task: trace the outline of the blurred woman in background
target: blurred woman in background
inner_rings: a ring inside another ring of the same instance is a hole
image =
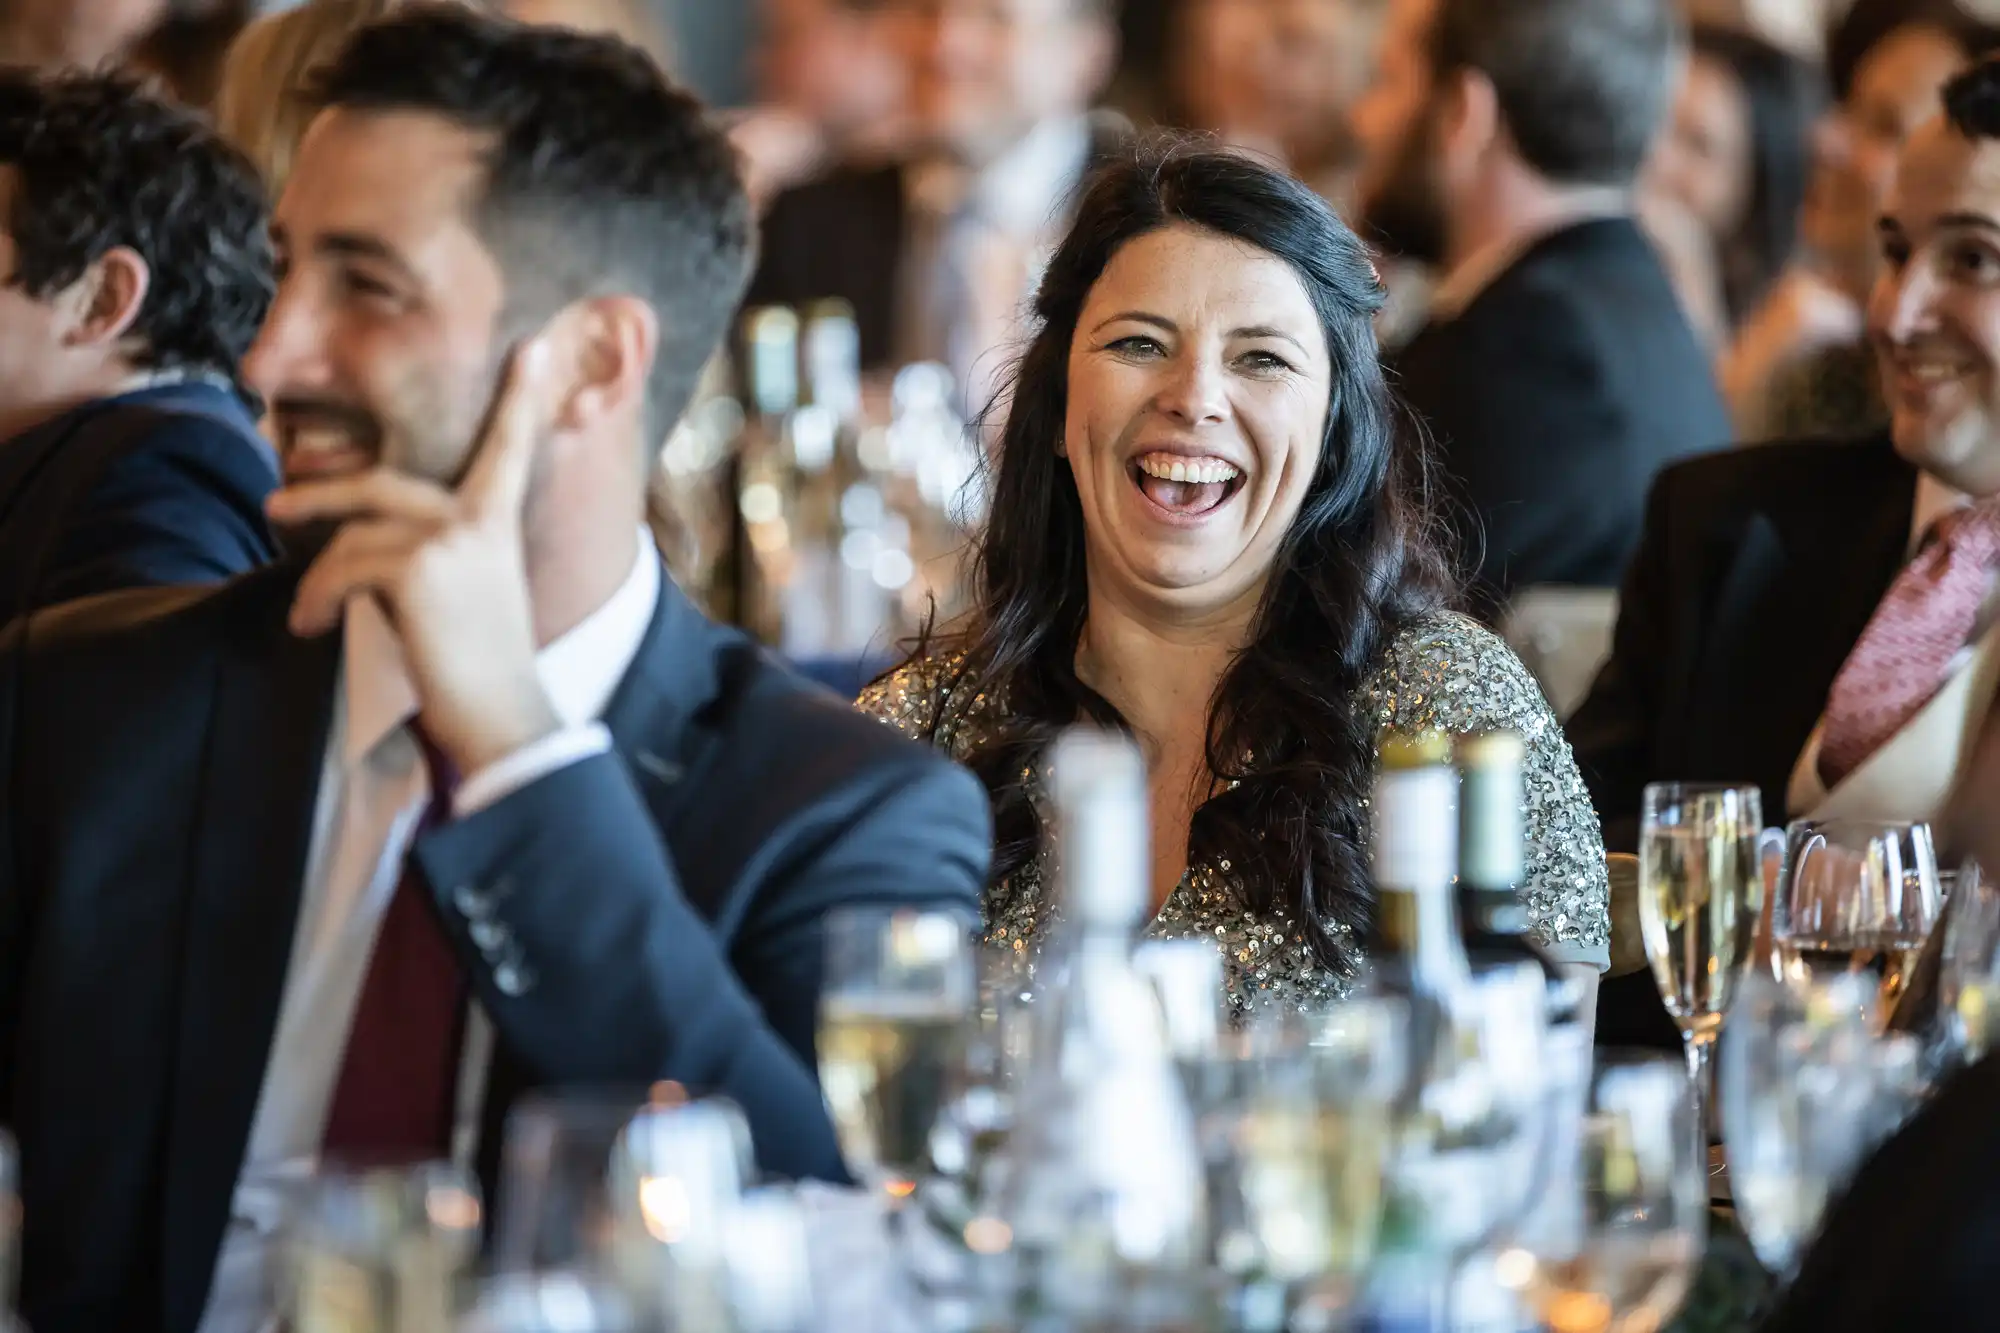
[[[335,56],[356,29],[392,11],[397,0],[310,0],[304,4],[257,19],[246,27],[229,49],[214,110],[218,129],[256,164],[273,199],[281,193],[300,141],[315,109],[309,97],[310,81],[316,70]]]
[[[1814,162],[1802,217],[1802,253],[1743,327],[1722,363],[1721,383],[1742,440],[1860,435],[1886,422],[1871,356],[1862,338],[1862,312],[1880,260],[1876,229],[1901,145],[1914,128],[1935,111],[1940,90],[1949,78],[2000,44],[2000,33],[1953,0],[1857,0],[1828,39],[1827,70],[1837,103],[1819,123],[1814,144]]]
[[[1812,125],[1822,106],[1815,68],[1748,31],[1701,23],[1692,29],[1690,58],[1670,123],[1641,186],[1646,194],[1679,207],[1703,229],[1713,245],[1720,309],[1731,332],[1757,308],[1794,255],[1808,180]]]

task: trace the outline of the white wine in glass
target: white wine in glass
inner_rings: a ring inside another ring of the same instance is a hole
[[[1908,931],[1865,932],[1843,939],[1786,938],[1773,941],[1778,964],[1787,975],[1804,978],[1821,987],[1831,978],[1850,973],[1869,973],[1879,979],[1883,1012],[1889,1011],[1900,997],[1926,942],[1926,936]]]
[[[926,996],[828,997],[823,1004],[818,1037],[821,1084],[844,1154],[857,1169],[879,1172],[881,1186],[894,1196],[908,1194],[927,1163],[929,1138],[962,1058],[966,1017],[962,1005]]]
[[[1709,1056],[1751,948],[1762,901],[1761,798],[1755,787],[1654,784],[1645,790],[1640,855],[1640,921],[1647,957],[1667,1012],[1682,1027],[1690,1072],[1706,1102]]]
[[[1822,986],[1843,974],[1857,974],[1873,979],[1879,987],[1876,1012],[1885,1018],[1896,1006],[1942,909],[1943,897],[1930,828],[1926,824],[1836,820],[1795,822],[1788,828],[1785,864],[1772,914],[1774,956],[1783,977]]]
[[[817,1037],[819,1071],[823,1095],[850,1171],[886,1194],[892,1204],[909,1197],[928,1168],[930,1136],[960,1068],[977,1003],[977,970],[969,924],[956,914],[904,910],[856,909],[832,913],[827,922],[826,966]]]

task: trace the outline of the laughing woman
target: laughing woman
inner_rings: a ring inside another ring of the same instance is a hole
[[[860,707],[954,754],[986,783],[998,842],[986,907],[988,940],[1031,956],[1054,914],[1039,786],[1043,753],[1060,730],[1081,720],[1131,730],[1149,758],[1155,936],[1200,935],[1223,943],[1231,1005],[1314,1007],[1344,995],[1357,974],[1371,899],[1366,845],[1376,743],[1385,729],[1514,730],[1527,739],[1528,905],[1535,937],[1593,975],[1607,963],[1607,892],[1599,827],[1561,732],[1530,675],[1495,637],[1447,609],[1455,585],[1435,540],[1420,449],[1386,388],[1370,323],[1384,297],[1362,245],[1304,185],[1241,156],[1171,145],[1107,167],[1093,181],[1035,299],[1038,329],[1019,366],[999,453],[989,525],[977,552],[973,613],[864,694]]]

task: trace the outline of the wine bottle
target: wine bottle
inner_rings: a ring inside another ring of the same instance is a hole
[[[1383,993],[1411,1000],[1414,1077],[1421,1077],[1426,1052],[1435,1044],[1440,1013],[1468,987],[1471,973],[1453,893],[1457,857],[1456,776],[1449,764],[1450,744],[1440,733],[1393,734],[1383,739],[1373,800],[1372,872],[1376,896],[1369,946],[1374,986]]]
[[[1550,989],[1550,1023],[1575,1021],[1580,992],[1552,956],[1528,936],[1529,914],[1519,894],[1526,877],[1524,769],[1527,746],[1514,732],[1494,731],[1462,736],[1455,747],[1461,782],[1458,907],[1466,950],[1474,971],[1530,962],[1542,970]]]
[[[1201,1259],[1206,1235],[1204,1175],[1192,1112],[1169,1051],[1159,999],[1134,960],[1134,942],[1151,902],[1144,761],[1133,742],[1121,736],[1079,729],[1061,736],[1053,752],[1050,792],[1055,812],[1062,928],[1040,965],[1044,1003],[1019,1104],[1009,1177],[1000,1204],[1011,1328],[1117,1328],[1140,1333],[1205,1327],[1206,1301]]]

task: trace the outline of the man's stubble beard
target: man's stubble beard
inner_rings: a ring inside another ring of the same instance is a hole
[[[1398,143],[1388,173],[1361,203],[1361,230],[1364,238],[1390,255],[1435,267],[1443,263],[1446,251],[1445,207],[1431,152],[1432,116],[1428,107]]]

